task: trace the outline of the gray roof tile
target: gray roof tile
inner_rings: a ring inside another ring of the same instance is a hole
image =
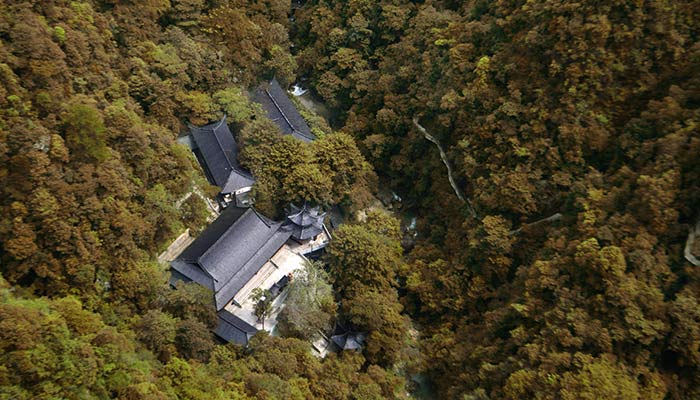
[[[247,187],[251,187],[255,183],[255,179],[248,173],[242,170],[235,169],[235,170],[231,172],[227,181],[220,192],[225,193],[233,193],[240,189]]]
[[[304,227],[299,226],[295,225],[288,227],[291,228],[291,236],[298,240],[307,240],[312,238],[318,235],[323,232],[323,228],[322,223],[318,223],[320,224],[316,224]]]
[[[181,278],[180,275],[181,275],[188,279],[180,279],[185,281],[189,280],[194,281],[207,288],[213,291],[214,289],[214,284],[212,278],[201,268],[196,264],[177,259],[173,261],[170,265],[173,270],[178,272],[176,274],[172,274],[171,283],[173,283],[172,279],[176,278]]]
[[[286,229],[281,229],[282,223],[272,221],[259,214],[252,208],[240,208],[232,205],[226,208],[222,213],[176,260],[171,263],[171,267],[186,277],[214,291],[215,303],[218,310],[222,309],[235,295],[285,243],[292,233]]]
[[[240,318],[225,310],[221,310],[217,314],[219,318],[219,323],[214,332],[217,336],[226,341],[242,345],[247,346],[249,340],[258,330]]]
[[[194,263],[198,262],[199,258],[213,245],[218,241],[225,232],[240,218],[244,215],[248,208],[241,208],[233,206],[229,206],[223,210],[219,217],[208,226],[181,254],[178,259]]]
[[[276,230],[262,245],[256,244],[257,249],[245,263],[236,269],[236,271],[230,278],[215,294],[215,301],[217,309],[223,308],[250,280],[260,269],[284,244],[289,238],[291,233],[285,230],[280,229],[278,224]]]
[[[272,236],[279,228],[280,224],[267,220],[251,208],[227,230],[221,236],[216,242],[199,257],[198,262],[214,279],[217,291],[230,279],[231,275],[239,270]]]
[[[318,207],[310,208],[305,203],[302,207],[298,207],[292,204],[290,207],[290,211],[287,217],[287,222],[286,227],[292,231],[292,235],[291,236],[298,240],[307,240],[319,234],[323,231],[323,224],[326,214],[327,213],[321,213]]]
[[[335,335],[331,337],[332,342],[336,344],[341,350],[355,350],[360,349],[363,345],[367,335],[365,333],[355,332],[348,332],[344,334]]]
[[[246,171],[241,168],[237,161],[238,153],[238,147],[226,122],[226,115],[220,121],[201,127],[191,127],[191,135],[201,154],[206,167],[214,182],[213,183],[221,188],[223,193],[231,193],[241,188],[252,185],[254,178]]]
[[[262,105],[270,119],[277,124],[283,134],[290,134],[298,139],[306,142],[310,142],[316,139],[308,125],[287,95],[286,91],[280,86],[276,79],[274,79],[268,83],[261,84],[254,92],[253,99]]]

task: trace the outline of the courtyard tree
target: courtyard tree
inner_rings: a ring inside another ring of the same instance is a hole
[[[250,299],[254,301],[254,313],[261,322],[264,330],[265,320],[268,317],[272,310],[272,304],[273,300],[270,290],[266,289],[259,288],[255,288],[250,295]]]
[[[278,318],[280,331],[287,335],[302,338],[309,338],[319,330],[324,331],[329,328],[336,309],[336,305],[328,275],[323,268],[323,264],[317,261],[307,261],[302,269],[294,271],[293,276],[289,284],[285,305]]]

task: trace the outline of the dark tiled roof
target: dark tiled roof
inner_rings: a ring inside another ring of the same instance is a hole
[[[287,218],[287,222],[284,228],[291,230],[291,236],[298,240],[307,240],[323,232],[323,224],[326,213],[321,213],[319,207],[311,208],[305,204],[301,208],[292,204],[290,207],[290,212]]]
[[[222,309],[284,244],[289,239],[291,232],[281,228],[281,223],[272,221],[259,214],[252,208],[241,208],[230,205],[222,213],[171,265],[174,270],[188,278],[214,291],[215,303],[218,310]]]
[[[238,153],[238,147],[230,131],[226,122],[226,115],[220,121],[201,127],[191,127],[191,135],[204,161],[205,166],[213,180],[213,183],[221,188],[223,193],[230,193],[247,186],[251,186],[254,181],[253,177],[239,166],[237,159]]]
[[[247,346],[249,340],[258,330],[240,318],[225,310],[221,310],[217,314],[219,318],[219,323],[214,332],[216,335],[225,341],[242,345]]]
[[[255,179],[248,172],[238,169],[234,169],[229,176],[227,181],[220,192],[225,193],[233,193],[240,189],[247,187],[251,187],[255,183]]]
[[[324,231],[321,223],[318,225],[313,225],[306,227],[294,226],[292,230],[291,236],[298,240],[307,240],[315,237]]]
[[[214,289],[214,283],[212,277],[205,271],[196,264],[177,259],[170,264],[172,270],[177,272],[171,275],[171,283],[174,278],[183,276],[187,279],[180,279],[187,282],[189,281],[193,281],[213,291]]]
[[[226,123],[225,115],[220,121],[201,127],[191,127],[191,133],[193,138],[202,154],[207,167],[213,178],[216,185],[222,187],[224,186],[235,164],[234,164],[237,157],[238,149],[234,139]]]
[[[233,206],[229,206],[223,210],[217,219],[210,224],[206,228],[181,254],[178,258],[185,261],[196,263],[201,256],[241,217],[242,217],[249,208],[241,208]]]
[[[279,84],[275,78],[268,83],[261,84],[254,92],[254,100],[262,105],[266,112],[269,118],[277,124],[283,134],[290,134],[299,139],[306,142],[312,141],[316,139],[306,122],[288,97],[286,92]]]
[[[230,248],[224,254],[230,254],[230,258],[224,258],[227,268],[237,271],[220,288],[215,295],[215,302],[218,309],[223,308],[250,280],[260,269],[284,244],[290,238],[290,232],[279,229],[280,224],[277,224],[269,229],[269,236],[262,236],[236,247],[241,250],[238,253]],[[252,249],[253,251],[247,261],[244,261]],[[264,231],[259,224],[256,230],[260,231]]]
[[[303,226],[308,226],[319,221],[322,222],[325,217],[326,213],[320,212],[320,207],[310,207],[305,203],[302,207],[298,207],[294,204],[290,204],[289,213],[287,217],[290,221],[298,225]]]
[[[353,332],[348,332],[346,333],[332,336],[331,341],[342,350],[355,350],[359,349],[363,346],[366,335],[365,333]]]
[[[274,234],[279,228],[279,224],[267,220],[251,208],[227,230],[198,259],[199,264],[214,278],[217,291],[228,282],[232,274],[236,273]]]

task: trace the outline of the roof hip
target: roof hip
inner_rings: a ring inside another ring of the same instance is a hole
[[[206,270],[202,261],[227,235],[231,231],[233,231],[236,226],[242,223],[241,221],[244,221],[247,215],[252,212],[259,217],[252,207],[251,207],[239,218],[220,235],[219,238],[214,241],[197,259],[197,263],[202,266],[202,269]],[[212,276],[212,277],[217,283],[219,281]]]
[[[292,130],[293,132],[297,130],[293,124],[290,121],[280,106],[274,98],[270,93],[268,89],[264,89],[265,92],[270,99],[273,103]]]

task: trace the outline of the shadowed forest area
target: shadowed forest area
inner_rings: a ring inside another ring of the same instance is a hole
[[[415,205],[419,236],[402,280],[402,301],[408,314],[423,327],[421,342],[425,367],[443,398],[681,399],[698,398],[699,269],[684,258],[685,238],[700,216],[700,27],[698,2],[560,1],[385,1],[375,2],[312,1],[299,11],[293,37],[298,47],[299,74],[310,78],[316,91],[343,116],[343,130],[352,134],[374,167],[405,200]],[[455,180],[467,201],[463,202],[455,195],[437,149],[411,122],[414,118],[441,143],[454,170]],[[529,224],[556,214],[562,217],[538,224]]]
[[[437,398],[471,400],[502,399],[700,399],[700,269],[700,241],[689,236],[700,220],[700,4],[696,1],[478,1],[84,0],[0,1],[0,399],[375,399],[411,397],[416,373],[429,378]],[[191,151],[175,141],[188,127],[218,120],[225,112],[241,147],[240,163],[254,174],[256,207],[273,219],[291,202],[341,207],[347,216],[323,259],[327,268],[316,273],[333,284],[332,293],[321,283],[325,296],[321,310],[299,301],[289,308],[315,325],[341,320],[368,334],[362,351],[343,351],[319,360],[310,353],[309,328],[290,312],[283,316],[283,338],[258,333],[247,348],[217,344],[210,330],[217,324],[210,292],[192,283],[170,290],[166,269],[154,260],[186,227],[196,234],[206,226],[209,211],[198,195],[177,202],[195,187],[213,198],[219,190],[209,185]],[[309,144],[281,134],[246,94],[260,82],[274,77],[285,87],[300,80],[334,112],[333,129],[320,117],[303,112],[317,140]],[[416,234],[408,247],[397,217],[370,207],[379,188],[390,188],[402,198],[403,210],[417,217]]]

